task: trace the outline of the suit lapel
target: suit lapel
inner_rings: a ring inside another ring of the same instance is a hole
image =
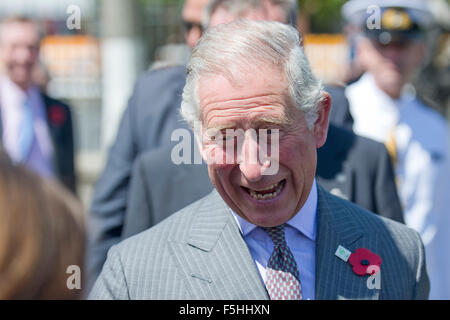
[[[268,299],[267,293],[256,266],[231,212],[218,193],[214,190],[203,202],[189,231],[186,242],[174,242],[170,245],[174,258],[182,270],[191,296],[198,299]]]
[[[335,256],[336,249],[340,245],[352,252],[361,247],[372,248],[376,245],[370,237],[363,233],[347,212],[348,208],[337,203],[320,187],[318,187],[318,209],[316,253],[316,299],[324,300],[337,299],[378,299],[379,294],[378,290],[372,290],[367,287],[367,276],[359,276],[354,273],[351,265]]]
[[[52,146],[53,151],[52,158],[52,164],[55,171],[57,173],[59,167],[57,151],[58,152],[57,148],[56,138],[56,134],[54,126],[51,123],[49,117],[49,108],[51,107],[51,103],[50,99],[46,95],[41,92],[41,96],[43,104],[45,111],[47,126]]]
[[[42,100],[45,113],[48,130],[50,134],[50,137],[52,140],[53,145],[55,142],[55,135],[54,128],[51,124],[49,118],[49,109],[51,105],[51,101],[49,101],[48,97],[45,95],[41,93],[41,98]]]

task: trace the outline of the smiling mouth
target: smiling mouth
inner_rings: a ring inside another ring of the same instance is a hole
[[[249,188],[243,187],[242,187],[250,196],[256,200],[269,200],[274,198],[278,196],[281,192],[286,182],[285,178],[279,182],[271,185],[260,190],[254,190]]]

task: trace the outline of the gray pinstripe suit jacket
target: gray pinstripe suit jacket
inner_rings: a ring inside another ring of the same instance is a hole
[[[212,193],[171,216],[155,226],[112,247],[102,271],[90,294],[89,299],[269,299],[265,287],[230,210],[215,189]],[[316,258],[316,299],[428,299],[429,283],[426,271],[423,245],[418,234],[402,224],[378,216],[330,194],[318,186],[318,196]],[[339,244],[353,252],[358,248],[364,247],[379,255],[383,261],[381,267],[381,289],[368,289],[366,276],[359,276],[354,273],[350,264],[339,259],[334,254]]]

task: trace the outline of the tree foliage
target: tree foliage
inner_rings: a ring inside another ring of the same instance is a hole
[[[347,1],[344,0],[298,0],[300,11],[308,16],[310,21],[310,31],[314,33],[325,33],[340,32],[342,25],[341,9],[342,5]]]

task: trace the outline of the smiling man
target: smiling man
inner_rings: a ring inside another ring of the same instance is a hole
[[[322,102],[319,102],[320,112],[314,130],[309,130],[305,117],[301,113],[296,111],[290,98],[288,84],[280,66],[264,66],[257,63],[237,71],[232,82],[222,75],[206,76],[200,79],[198,93],[202,112],[201,117],[206,128],[220,128],[225,125],[233,129],[241,129],[246,132],[243,143],[236,157],[237,161],[231,164],[213,163],[209,166],[209,174],[213,184],[225,201],[238,215],[255,224],[269,227],[282,224],[292,218],[306,201],[314,179],[316,159],[316,148],[321,147],[325,141],[328,124],[328,116],[330,108],[330,98],[326,93]],[[275,155],[273,161],[280,161],[278,173],[271,175],[263,175],[269,165],[250,160],[258,158],[259,145],[253,135],[246,133],[263,129],[270,130],[279,129],[279,156]],[[210,152],[220,152],[223,146],[219,145],[210,147]],[[261,118],[274,119],[263,123],[261,128]],[[253,75],[250,79],[247,74]],[[265,196],[270,193],[270,197]]]
[[[326,141],[331,99],[312,74],[299,42],[299,37],[295,28],[276,22],[259,22],[242,20],[210,28],[196,46],[187,67],[188,72],[181,109],[182,116],[193,127],[201,146],[201,153],[208,162],[208,172],[215,189],[211,194],[176,213],[154,227],[111,248],[105,265],[90,295],[92,299],[398,299],[427,299],[429,288],[422,243],[417,233],[400,224],[378,216],[324,191],[315,181],[317,151]],[[236,142],[231,160],[223,136],[209,134],[226,129],[243,132],[241,143]],[[266,157],[259,157],[260,148],[269,150],[265,140],[278,146],[278,152],[267,153]],[[375,276],[381,279],[381,288],[370,284],[369,270],[375,270]],[[275,163],[278,170],[266,174]]]

